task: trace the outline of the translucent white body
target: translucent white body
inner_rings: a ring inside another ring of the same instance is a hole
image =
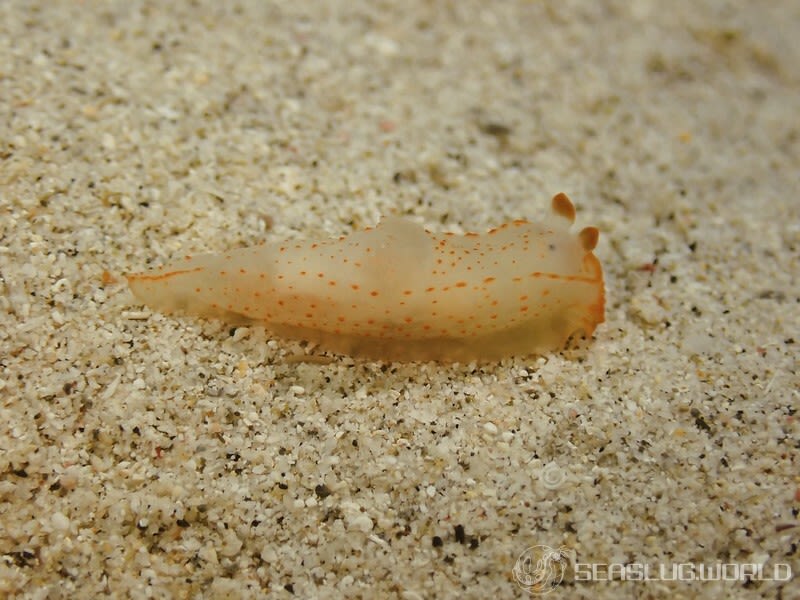
[[[575,210],[567,197],[561,193],[553,199],[554,216],[542,225],[518,220],[482,234],[453,235],[432,233],[403,218],[384,219],[378,226],[342,238],[315,242],[275,242],[222,254],[193,256],[148,272],[128,276],[129,284],[136,297],[155,309],[167,312],[182,310],[190,314],[259,322],[278,335],[314,341],[333,351],[379,359],[412,360],[449,360],[494,359],[514,354],[527,354],[560,347],[577,330],[590,335],[604,317],[603,271],[592,251],[599,237],[596,228],[586,228],[576,235],[570,232]]]

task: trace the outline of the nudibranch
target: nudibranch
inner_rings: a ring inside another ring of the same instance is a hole
[[[576,213],[571,200],[561,192],[552,199],[552,213],[541,224],[518,219],[481,234],[433,233],[405,218],[387,217],[374,227],[335,239],[319,241],[279,241],[223,253],[188,256],[168,265],[126,277],[134,296],[150,307],[163,312],[184,311],[188,314],[261,324],[277,336],[311,341],[334,352],[375,359],[461,361],[498,359],[506,356],[535,354],[562,347],[572,335],[582,331],[589,337],[604,319],[604,284],[601,264],[593,253],[599,238],[598,228],[586,227],[576,234],[570,232]]]

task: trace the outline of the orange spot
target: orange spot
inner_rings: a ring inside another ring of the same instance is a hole
[[[332,280],[329,280],[328,283],[329,286],[334,286],[336,285],[336,281]]]
[[[351,286],[350,286],[353,290],[357,290],[359,289],[359,285],[355,284],[351,284]]]
[[[411,323],[413,322],[413,318],[409,317],[406,317],[404,320],[405,322],[410,324]]]
[[[460,281],[456,283],[455,286],[459,288],[462,288],[467,286],[467,283],[463,281]]]
[[[374,297],[379,295],[379,292],[375,290],[374,290],[370,292],[370,295]]]
[[[244,268],[240,268],[239,271],[240,273],[245,274],[246,272],[246,270]]]
[[[651,273],[655,272],[657,267],[655,263],[651,262],[652,263],[645,263],[638,268],[638,270]]]
[[[487,277],[484,279],[484,283],[491,283],[495,281],[497,279],[494,277]]]
[[[404,289],[403,294],[407,296],[412,294],[412,291],[410,290],[405,290]]]

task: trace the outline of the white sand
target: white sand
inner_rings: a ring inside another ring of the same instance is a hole
[[[755,563],[799,570],[798,345],[800,341],[800,44],[800,5],[796,2],[354,2],[230,3],[85,2],[5,0],[0,9],[0,597],[85,599],[106,593],[131,598],[260,597],[526,598],[511,573],[518,556],[532,544],[565,548],[581,563]],[[339,235],[376,222],[381,214],[405,214],[438,231],[481,230],[517,217],[539,218],[557,191],[566,191],[578,205],[579,225],[597,224],[607,283],[607,319],[592,341],[563,352],[487,365],[377,364],[336,357],[329,364],[292,362],[297,355],[324,356],[317,348],[222,323],[154,314],[134,302],[120,275],[189,252],[223,250],[274,237]],[[553,598],[799,598],[800,584],[791,582],[584,582],[570,569]]]

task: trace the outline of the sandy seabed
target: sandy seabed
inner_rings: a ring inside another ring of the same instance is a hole
[[[798,598],[800,485],[798,419],[800,316],[800,5],[796,2],[424,2],[36,2],[8,0],[0,6],[0,595],[11,598],[519,598],[539,596],[520,586],[540,545],[564,573],[551,598]],[[559,190],[575,200],[580,225],[597,225],[606,280],[606,320],[591,339],[549,354],[481,364],[359,362],[252,327],[151,312],[134,301],[121,276],[184,254],[240,247],[271,239],[339,236],[376,223],[381,215],[406,215],[436,232],[482,231],[514,218],[540,218]],[[640,565],[759,565],[763,576],[740,581],[632,581],[618,569],[611,582],[585,576],[588,565]]]

